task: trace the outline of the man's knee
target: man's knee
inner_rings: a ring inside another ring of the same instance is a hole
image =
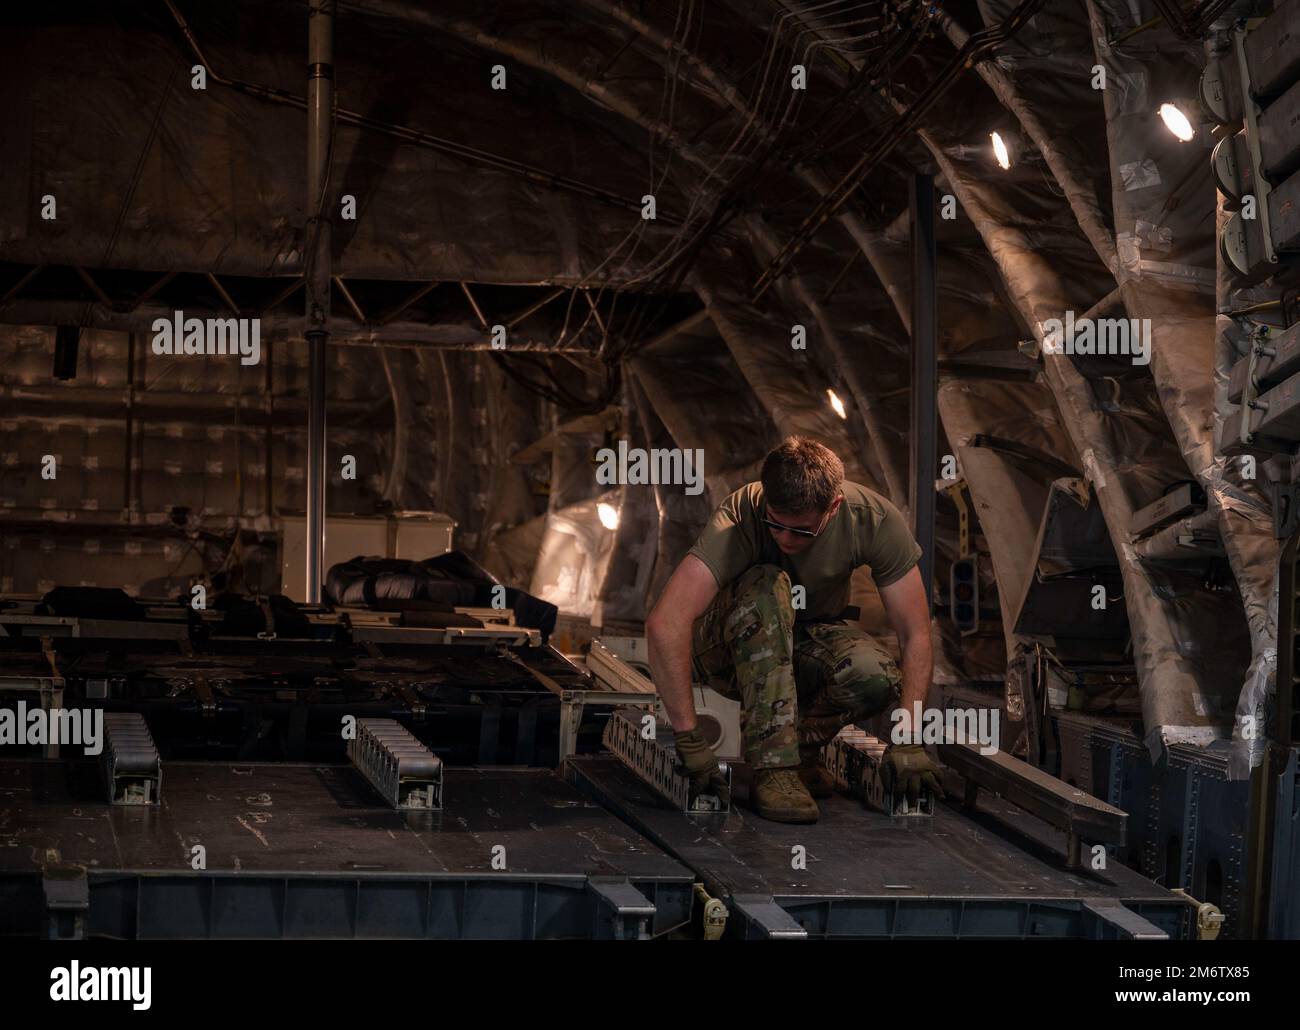
[[[833,707],[845,710],[866,710],[877,713],[901,698],[901,672],[891,657],[872,641],[865,639],[838,656],[832,667],[831,674],[823,690],[823,700]]]
[[[725,623],[726,638],[734,644],[757,638],[771,638],[774,633],[788,640],[793,630],[794,618],[789,575],[774,565],[759,565],[749,569],[737,579]]]
[[[791,582],[788,574],[778,566],[771,564],[758,564],[747,569],[736,581],[736,596],[738,600],[775,595],[788,601],[791,595]]]

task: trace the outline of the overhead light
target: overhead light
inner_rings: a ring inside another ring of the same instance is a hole
[[[998,132],[994,131],[991,135],[992,144],[994,152],[998,165],[1003,169],[1009,169],[1011,165],[1010,155],[1006,144]]]
[[[846,411],[843,403],[836,393],[831,389],[827,389],[828,398],[831,406],[837,415],[842,419],[847,419]]]
[[[619,511],[612,505],[605,502],[599,502],[597,506],[597,513],[601,523],[607,529],[612,530],[617,529],[619,522]]]
[[[1183,142],[1189,141],[1194,137],[1195,132],[1188,118],[1179,107],[1171,103],[1163,103],[1158,112],[1165,125],[1173,135]]]

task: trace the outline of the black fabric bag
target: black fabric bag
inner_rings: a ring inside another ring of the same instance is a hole
[[[254,637],[263,632],[268,632],[266,613],[258,600],[247,596],[227,593],[215,598],[213,609],[225,613],[216,633],[227,636]],[[311,624],[292,599],[278,594],[266,597],[266,606],[270,609],[273,631],[277,637],[298,638],[309,638],[313,636]]]
[[[495,588],[502,586],[497,579],[462,552],[455,551],[422,561],[371,557],[358,557],[331,567],[326,578],[325,591],[327,599],[334,604],[393,610],[393,602],[439,602],[445,606],[493,607]],[[540,630],[545,639],[553,632],[558,614],[558,607],[514,587],[504,587],[504,603],[514,612],[517,625]]]
[[[147,617],[146,609],[119,588],[77,587],[59,586],[43,595],[42,602],[48,614],[57,616],[139,621]]]
[[[450,608],[456,605],[469,606],[474,604],[475,589],[473,584],[464,583],[445,573],[430,568],[428,562],[370,557],[357,557],[332,567],[327,574],[325,589],[327,599],[338,605],[374,607],[379,602],[410,600],[441,602]],[[394,606],[386,605],[389,611]]]

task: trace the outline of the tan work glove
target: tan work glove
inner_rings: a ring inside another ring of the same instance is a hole
[[[691,780],[691,801],[702,794],[716,795],[723,806],[730,805],[730,790],[726,778],[721,770],[716,756],[698,727],[674,734],[674,744],[682,770]]]
[[[886,789],[892,790],[896,798],[900,792],[904,793],[910,805],[917,805],[922,787],[926,788],[938,799],[946,796],[939,782],[938,771],[921,744],[892,745],[886,750],[881,771],[882,780]]]

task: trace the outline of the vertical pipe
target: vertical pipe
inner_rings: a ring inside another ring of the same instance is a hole
[[[265,343],[264,409],[266,414],[265,439],[265,514],[269,517],[274,517],[276,513],[274,501],[273,482],[274,408],[273,378],[274,342],[269,339]]]
[[[326,194],[331,160],[333,89],[333,31],[335,0],[312,0],[309,12],[307,107],[307,168],[305,253],[306,267],[306,336],[309,355],[309,391],[306,519],[307,549],[305,601],[310,604],[320,604],[323,575],[325,532],[325,444],[326,352],[329,334],[331,234]]]
[[[123,472],[123,507],[126,512],[131,512],[132,486],[132,467],[134,432],[134,395],[135,373],[136,333],[129,333],[128,338],[128,356],[126,394],[126,406]]]
[[[937,467],[937,251],[934,214],[934,180],[930,174],[915,174],[909,188],[912,257],[911,386],[910,482],[909,487],[914,535],[922,550],[920,565],[927,601],[932,603]]]

